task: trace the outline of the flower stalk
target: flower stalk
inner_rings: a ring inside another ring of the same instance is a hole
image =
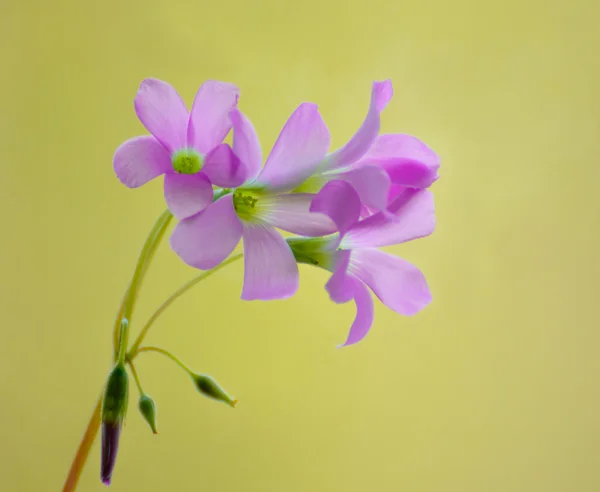
[[[121,346],[121,331],[124,315],[128,313],[127,321],[131,319],[135,305],[136,297],[144,277],[172,218],[171,213],[167,210],[158,218],[145,243],[137,263],[132,280],[123,298],[117,314],[114,330],[114,361],[120,360],[119,354]],[[92,446],[96,438],[101,425],[102,395],[100,395],[73,460],[67,477],[63,486],[63,492],[71,492],[75,491]],[[139,348],[150,328],[165,310],[176,300],[201,281],[215,273],[222,268],[242,258],[243,254],[239,254],[231,257],[213,269],[203,272],[184,284],[165,300],[149,319],[134,342],[124,356],[124,360],[133,368],[132,361],[139,352]],[[137,373],[134,372],[134,380],[138,383]]]
[[[139,257],[129,286],[124,295],[115,323],[113,335],[114,355],[116,361],[119,341],[119,330],[123,319],[131,320],[140,288],[148,268],[173,216],[169,210],[165,210],[157,220],[152,229],[145,242]]]

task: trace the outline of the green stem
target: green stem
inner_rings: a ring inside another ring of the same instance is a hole
[[[180,359],[170,352],[162,348],[153,346],[145,346],[141,347],[137,350],[137,354],[144,352],[155,352],[160,353],[164,355],[169,358],[178,365],[191,376],[195,374],[187,365],[183,363]]]
[[[116,360],[118,353],[119,337],[119,333],[121,322],[125,317],[130,323],[138,293],[147,270],[160,242],[161,241],[172,218],[172,214],[166,209],[157,220],[148,236],[138,259],[134,273],[129,286],[125,293],[119,310],[115,322],[113,333],[114,359]]]
[[[124,364],[127,351],[127,346],[129,330],[129,324],[127,319],[123,319],[121,323],[121,327],[120,331],[118,351],[117,364]]]
[[[147,333],[152,325],[160,316],[175,300],[202,280],[208,277],[227,265],[243,257],[243,254],[239,254],[231,257],[224,261],[219,265],[211,270],[206,271],[198,275],[183,285],[168,298],[163,303],[154,313],[147,322],[131,347],[126,359],[133,360],[137,354],[140,346]]]
[[[129,365],[133,375],[136,385],[141,396],[145,395],[145,393],[142,388],[138,374],[136,369],[132,361],[130,360],[126,360]]]

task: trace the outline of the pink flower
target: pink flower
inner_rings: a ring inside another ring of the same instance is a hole
[[[290,248],[276,228],[306,236],[318,236],[335,232],[335,223],[324,214],[309,212],[314,195],[302,193],[288,194],[313,174],[318,164],[324,159],[330,144],[330,136],[316,105],[306,102],[297,108],[285,124],[262,170],[262,154],[258,138],[250,121],[237,109],[231,111],[230,116],[233,123],[233,151],[248,174],[247,183],[233,190],[222,190],[215,202],[202,212],[179,222],[171,237],[171,247],[187,264],[200,269],[211,269],[225,259],[243,238],[245,271],[242,300],[265,300],[285,298],[294,294],[298,287],[298,267]]]
[[[298,262],[315,265],[333,272],[325,287],[335,303],[345,303],[353,298],[358,311],[344,346],[354,344],[364,339],[372,324],[374,317],[373,301],[369,289],[389,308],[403,315],[414,315],[432,301],[424,275],[415,267],[406,261],[376,249],[382,246],[398,244],[429,235],[435,228],[433,197],[429,190],[407,189],[400,193],[388,209],[397,219],[391,220],[381,212],[359,222],[361,202],[358,194],[350,184],[344,181],[332,181],[325,186],[314,199],[311,209],[328,215],[336,224],[340,232],[332,236],[321,238],[291,238],[287,240]]]
[[[136,137],[126,141],[117,150],[113,158],[115,172],[122,183],[131,188],[136,188],[161,175],[165,175],[164,184],[165,199],[170,210],[179,219],[189,217],[201,211],[211,203],[213,198],[213,184],[230,187],[239,185],[244,181],[243,170],[232,154],[230,147],[221,143],[231,128],[230,111],[237,103],[240,90],[233,84],[215,81],[207,81],[199,88],[190,113],[175,89],[167,83],[156,79],[146,79],[141,84],[134,101],[135,110],[141,122],[152,135]]]
[[[368,209],[376,211],[384,210],[404,188],[427,188],[438,178],[439,158],[430,148],[418,139],[409,135],[401,134],[379,135],[380,127],[380,115],[392,98],[393,92],[391,80],[374,82],[372,86],[370,105],[364,121],[352,138],[341,148],[327,156],[319,166],[318,171],[296,190],[315,194],[328,182],[334,180],[344,180],[351,184],[357,192],[363,205]]]

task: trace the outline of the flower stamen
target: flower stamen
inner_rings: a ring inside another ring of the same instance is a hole
[[[239,218],[246,221],[256,220],[257,216],[263,207],[260,206],[264,204],[261,203],[260,197],[257,193],[246,190],[238,190],[233,193],[233,206]]]
[[[174,152],[171,159],[173,168],[178,174],[194,174],[200,171],[203,165],[203,158],[195,149],[185,148]]]

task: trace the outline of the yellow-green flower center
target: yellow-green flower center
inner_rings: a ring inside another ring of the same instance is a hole
[[[261,195],[255,191],[237,189],[234,191],[233,198],[233,206],[239,218],[246,221],[252,221],[256,219],[263,207],[261,207]]]
[[[177,151],[172,155],[172,164],[173,168],[177,173],[184,174],[195,174],[201,170],[203,163],[203,156],[193,149],[185,148]]]

